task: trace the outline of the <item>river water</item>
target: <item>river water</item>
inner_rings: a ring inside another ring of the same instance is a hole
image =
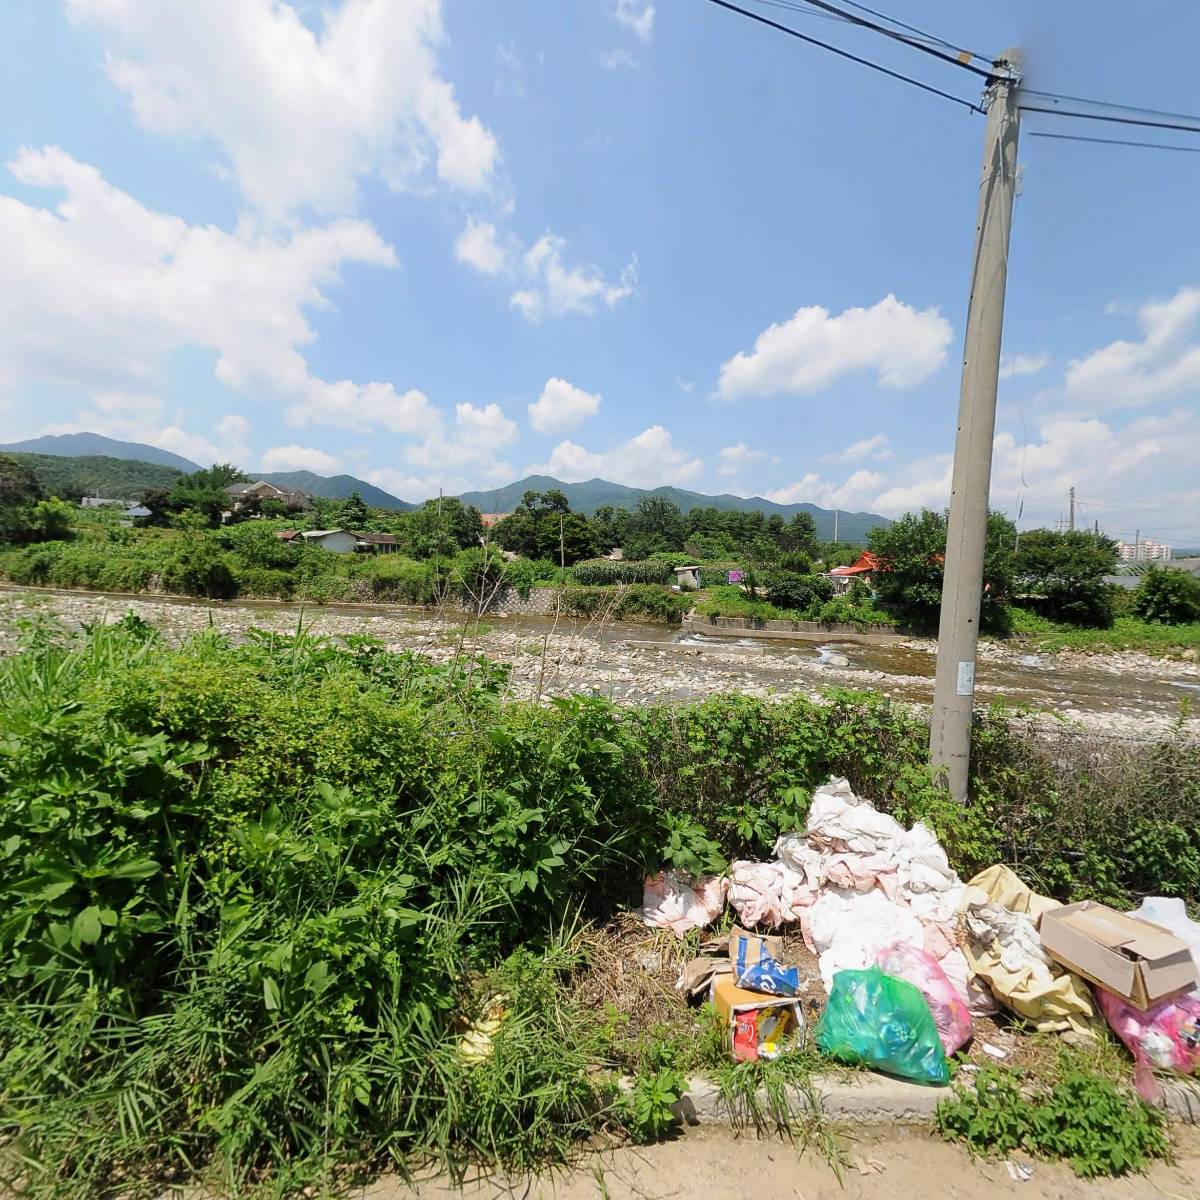
[[[40,609],[71,625],[115,619],[130,608],[175,640],[210,624],[234,637],[255,626],[290,633],[301,622],[325,634],[369,633],[395,648],[412,648],[442,659],[464,645],[511,664],[516,693],[534,697],[593,690],[626,702],[694,698],[729,690],[762,696],[815,692],[830,683],[877,691],[911,702],[931,701],[935,643],[921,639],[879,644],[717,638],[642,625],[574,622],[534,616],[488,616],[482,626],[455,615],[439,617],[427,611],[380,605],[305,606],[273,601],[210,602],[178,597],[121,596],[87,592],[0,588],[0,650],[14,642],[15,620]],[[1032,654],[1006,644],[983,642],[977,672],[977,699],[1058,713],[1119,735],[1165,727],[1183,717],[1188,728],[1200,734],[1200,722],[1189,710],[1200,710],[1200,666],[1133,654]]]

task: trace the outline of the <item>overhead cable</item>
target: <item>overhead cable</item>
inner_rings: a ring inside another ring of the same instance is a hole
[[[984,112],[979,105],[888,68],[838,47],[822,41],[761,15],[724,0],[708,0],[711,3],[807,43],[829,51],[841,57],[932,94],[951,101],[977,113]]]

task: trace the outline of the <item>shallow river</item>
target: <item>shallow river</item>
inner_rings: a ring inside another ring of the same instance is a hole
[[[174,639],[211,624],[234,637],[253,626],[292,632],[301,620],[323,634],[370,633],[396,648],[407,647],[444,659],[463,643],[511,664],[517,694],[546,696],[572,691],[598,691],[624,701],[698,697],[732,689],[759,696],[813,691],[833,683],[877,691],[917,703],[930,701],[935,660],[932,640],[879,644],[715,638],[641,625],[579,623],[532,616],[488,616],[481,627],[454,616],[440,618],[426,611],[375,605],[302,606],[271,601],[215,603],[183,598],[114,596],[100,593],[2,588],[0,592],[0,650],[14,641],[15,620],[35,610],[47,611],[68,624],[115,619],[130,608]],[[1152,658],[1139,654],[1084,655],[1076,653],[1036,655],[999,643],[981,643],[976,692],[982,703],[998,701],[1058,712],[1115,735],[1139,733],[1185,717],[1188,729],[1200,733],[1200,721],[1188,711],[1200,708],[1200,666]]]

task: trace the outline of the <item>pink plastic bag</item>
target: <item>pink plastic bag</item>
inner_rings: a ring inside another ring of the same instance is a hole
[[[1133,1007],[1121,998],[1101,988],[1095,988],[1098,1001],[1110,1026],[1133,1056],[1135,1063],[1135,1083],[1138,1093],[1150,1103],[1158,1098],[1159,1088],[1151,1072],[1152,1067],[1166,1068],[1189,1074],[1200,1069],[1200,996],[1190,993],[1162,1000],[1144,1011]]]
[[[896,942],[879,950],[876,956],[876,964],[887,974],[905,980],[919,989],[928,1004],[946,1055],[950,1056],[968,1042],[972,1035],[972,1023],[970,1013],[965,1003],[937,961],[926,951],[903,942]]]

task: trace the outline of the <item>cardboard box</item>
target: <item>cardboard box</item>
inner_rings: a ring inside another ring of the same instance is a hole
[[[729,933],[728,956],[737,986],[753,991],[778,996],[796,996],[800,989],[799,973],[796,966],[783,966],[779,961],[782,955],[782,942],[779,937],[757,935],[735,927]]]
[[[794,997],[774,996],[739,988],[729,976],[716,978],[713,985],[712,1001],[718,1013],[728,1025],[732,1052],[735,1059],[752,1061],[761,1058],[773,1058],[786,1049],[798,1043],[804,1030],[804,1017],[799,1003]]]
[[[1090,900],[1049,910],[1040,917],[1039,929],[1044,950],[1051,958],[1100,987],[1123,998],[1142,1011],[1162,999],[1197,986],[1197,972],[1188,945],[1165,929]]]

